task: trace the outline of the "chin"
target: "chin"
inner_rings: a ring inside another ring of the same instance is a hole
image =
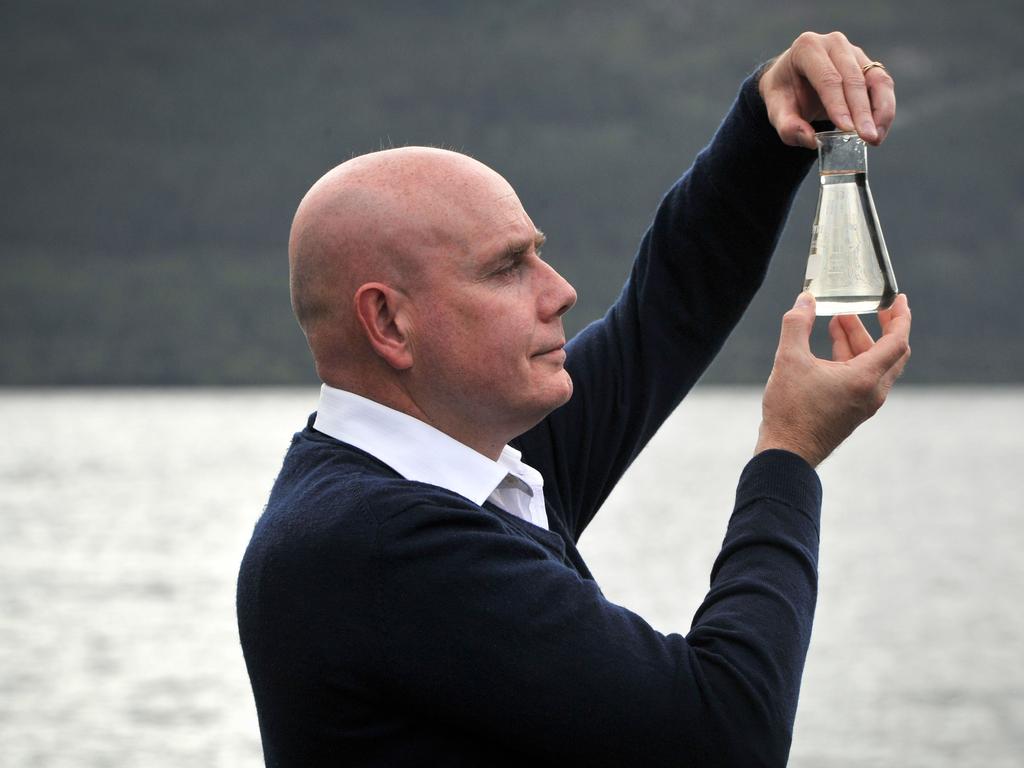
[[[540,422],[554,411],[569,401],[573,392],[573,386],[572,381],[567,372],[563,371],[560,379],[556,382],[551,382],[544,388],[543,395],[539,392],[537,398],[532,400],[532,413],[528,424],[524,424],[522,431],[526,431]]]
[[[552,395],[552,402],[547,412],[552,411],[568,402],[573,394],[573,382],[568,372],[563,369],[561,372],[562,381],[559,382],[559,386],[558,393]]]
[[[573,382],[568,371],[563,370],[565,378],[565,393],[563,401],[560,405],[563,405],[570,400],[574,390]]]

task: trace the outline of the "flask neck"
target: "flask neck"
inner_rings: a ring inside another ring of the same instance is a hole
[[[815,133],[816,142],[818,146],[819,168],[819,173],[823,175],[867,173],[867,145],[855,132],[835,131]]]

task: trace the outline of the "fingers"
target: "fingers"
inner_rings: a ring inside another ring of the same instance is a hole
[[[835,315],[829,323],[829,332],[833,342],[833,360],[837,362],[846,362],[870,349],[873,345],[874,341],[857,315]]]
[[[859,357],[855,362],[862,364],[890,385],[898,377],[910,356],[909,336],[911,325],[911,315],[906,295],[900,294],[890,309],[878,312],[883,331],[882,336],[874,346]]]
[[[830,336],[832,340],[832,357],[833,361],[842,363],[848,361],[854,356],[850,342],[840,321],[840,316],[832,316],[828,326]]]
[[[890,379],[894,380],[902,371],[911,354],[909,339],[912,321],[911,313],[906,295],[899,294],[890,309],[879,311],[879,319],[883,334],[883,339],[893,338],[896,347],[903,350],[902,358],[898,362],[897,369]]]
[[[865,141],[876,143],[878,136],[865,79],[858,56],[866,58],[859,48],[852,46],[846,38],[838,32],[835,37],[830,36],[833,45],[828,49],[833,62],[842,79],[843,94],[854,128]]]
[[[792,93],[783,92],[769,105],[769,120],[776,129],[783,143],[789,146],[799,146],[813,150],[817,150],[814,127],[808,122],[800,117],[798,101]]]
[[[809,292],[802,292],[797,298],[793,308],[786,313],[783,318],[779,347],[780,353],[786,351],[793,351],[810,354],[810,345],[809,341],[815,318],[815,299]]]
[[[778,133],[784,144],[791,146],[801,146],[816,151],[815,131],[809,122],[801,114],[798,91],[799,77],[793,70],[791,56],[784,54],[773,59],[770,65],[766,67],[759,83],[759,89],[766,107],[769,120]]]
[[[906,323],[906,334],[909,339],[909,335],[911,320],[911,314],[907,297],[905,294],[899,294],[891,306],[887,309],[878,311],[879,320],[883,333],[900,331],[902,324]],[[894,319],[901,326],[890,331]]]
[[[909,355],[909,344],[906,339],[894,336],[887,336],[880,339],[870,351],[862,357],[869,363],[879,376],[883,376]],[[868,361],[869,356],[874,359]]]
[[[850,342],[852,352],[854,356],[864,353],[873,346],[874,340],[869,333],[858,315],[840,315],[838,318],[840,323],[843,327]]]
[[[795,76],[805,78],[815,93],[829,119],[841,130],[856,131],[867,142],[877,145],[883,140],[891,125],[895,114],[895,99],[892,78],[880,67],[871,68],[866,75],[861,68],[871,61],[861,49],[851,44],[842,33],[834,32],[827,35],[805,33],[799,37],[790,50]]]
[[[893,78],[884,67],[872,67],[865,72],[864,67],[874,63],[861,49],[856,48],[856,58],[866,86],[872,112],[872,117],[877,130],[877,141],[870,143],[881,144],[888,132],[894,120],[896,107],[894,84]]]
[[[894,81],[886,70],[876,67],[868,71],[865,76],[872,108],[872,114],[877,129],[878,137],[877,144],[882,144],[895,119],[896,105],[894,86]]]
[[[829,119],[841,130],[855,130],[844,90],[843,76],[833,59],[833,54],[824,36],[804,32],[793,45],[793,60],[796,73],[807,80],[817,95]]]

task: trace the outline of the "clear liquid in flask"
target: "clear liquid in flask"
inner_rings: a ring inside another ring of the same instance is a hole
[[[830,132],[818,135],[820,150],[820,192],[812,234],[804,288],[815,296],[817,316],[872,312],[891,306],[898,291],[867,181],[866,149],[862,140],[853,133]],[[837,146],[829,148],[829,142],[836,142]]]

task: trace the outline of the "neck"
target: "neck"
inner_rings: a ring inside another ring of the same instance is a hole
[[[355,383],[334,379],[325,383],[329,386],[347,391],[368,399],[422,421],[494,461],[499,458],[505,446],[517,433],[507,435],[488,430],[478,429],[461,418],[455,417],[446,418],[446,413],[443,409],[420,404],[417,399],[404,389],[397,386],[361,386]]]

